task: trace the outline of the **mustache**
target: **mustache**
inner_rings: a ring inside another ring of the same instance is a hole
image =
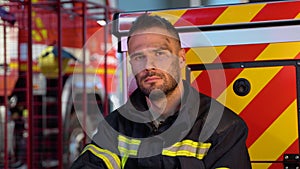
[[[156,76],[161,77],[159,78],[164,78],[164,75],[160,73],[153,71],[147,71],[141,78],[141,80],[143,80],[147,78],[147,77]]]

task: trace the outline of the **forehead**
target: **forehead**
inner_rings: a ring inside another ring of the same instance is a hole
[[[137,50],[141,50],[147,48],[160,47],[158,46],[164,45],[168,45],[166,46],[172,45],[176,45],[174,44],[178,42],[178,39],[173,35],[165,29],[157,27],[152,27],[154,28],[150,28],[142,30],[138,30],[133,33],[130,37],[130,39],[128,42],[128,49],[129,53]]]
[[[165,28],[157,27],[151,27],[144,29],[140,29],[139,31],[139,29],[132,33],[131,37],[139,35],[148,34],[156,34],[162,36],[171,37],[169,38],[177,39],[172,33]]]

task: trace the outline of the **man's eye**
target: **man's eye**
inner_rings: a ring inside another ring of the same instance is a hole
[[[167,52],[162,50],[163,51],[156,51],[155,55],[158,56],[163,56],[167,55]]]
[[[138,56],[134,56],[133,59],[133,60],[138,61],[144,59],[144,56],[142,55],[136,55]]]

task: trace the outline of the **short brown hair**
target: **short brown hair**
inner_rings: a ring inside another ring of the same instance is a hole
[[[129,40],[133,33],[139,30],[143,30],[154,27],[158,27],[166,30],[172,35],[174,39],[178,40],[178,41],[180,45],[180,40],[179,35],[177,31],[173,25],[167,20],[157,15],[151,16],[149,14],[145,13],[137,18],[133,23],[128,35],[127,44],[129,41]]]

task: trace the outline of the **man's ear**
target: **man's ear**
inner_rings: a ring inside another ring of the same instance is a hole
[[[179,60],[180,68],[183,68],[185,66],[186,58],[186,54],[184,49],[180,49],[179,54]]]

